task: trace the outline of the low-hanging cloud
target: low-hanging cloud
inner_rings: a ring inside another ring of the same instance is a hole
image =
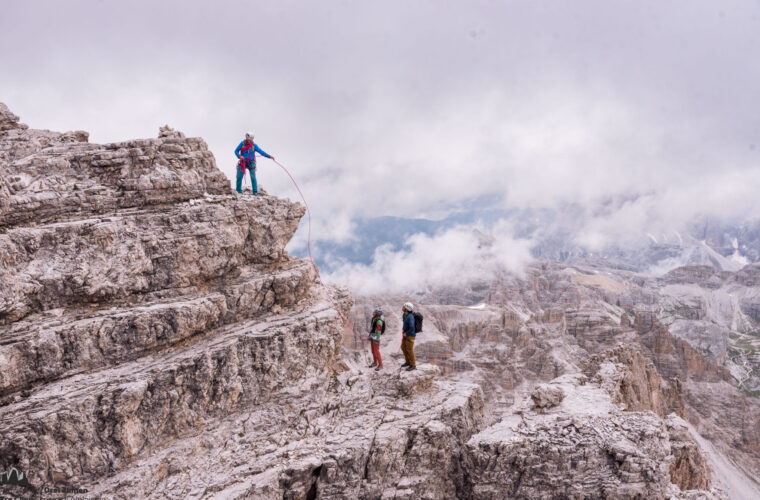
[[[489,228],[474,229],[469,226],[457,226],[430,236],[422,233],[415,234],[408,238],[406,248],[396,251],[387,244],[376,249],[371,265],[348,263],[341,266],[324,278],[328,281],[346,284],[355,292],[366,294],[382,292],[408,292],[443,286],[456,286],[480,280],[489,280],[499,273],[508,272],[520,274],[532,259],[530,251],[531,240],[514,238],[510,225],[502,220]]]
[[[486,199],[493,209],[553,211],[558,215],[535,234],[561,228],[573,242],[591,249],[646,240],[646,234],[679,232],[694,216],[707,215],[743,219],[760,214],[760,117],[759,113],[760,54],[760,5],[750,0],[719,4],[707,1],[612,3],[604,0],[495,2],[484,0],[442,4],[436,0],[326,3],[285,0],[275,3],[174,1],[159,2],[8,2],[0,17],[0,42],[4,48],[0,78],[0,98],[31,127],[89,130],[94,143],[152,136],[163,123],[206,139],[220,167],[229,177],[235,177],[233,149],[245,131],[254,132],[259,143],[292,171],[308,200],[313,217],[312,241],[347,242],[360,237],[355,221],[378,216],[441,218]],[[299,200],[297,192],[277,166],[263,159],[257,175],[267,192]],[[305,223],[292,245],[303,250],[306,242]],[[572,218],[562,212],[573,206]]]

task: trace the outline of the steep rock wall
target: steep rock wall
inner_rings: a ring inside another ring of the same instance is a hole
[[[3,104],[0,108],[0,404],[0,468],[16,467],[28,471],[34,485],[80,485],[128,469],[137,458],[151,455],[176,439],[192,435],[211,422],[222,421],[244,409],[270,402],[279,392],[312,379],[330,379],[340,356],[341,319],[314,283],[315,273],[309,261],[290,258],[284,250],[305,211],[301,205],[269,196],[241,197],[234,195],[203,141],[163,127],[158,138],[103,145],[88,144],[86,132],[61,133],[28,129]],[[351,299],[343,290],[332,290],[342,308],[348,307]]]

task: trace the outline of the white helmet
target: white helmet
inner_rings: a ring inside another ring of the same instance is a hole
[[[403,306],[403,308],[410,312],[412,312],[414,308],[413,304],[410,302],[406,302]]]
[[[253,140],[253,134],[249,133],[246,133],[245,136],[246,140]]]

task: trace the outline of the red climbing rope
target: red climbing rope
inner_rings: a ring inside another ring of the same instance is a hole
[[[287,168],[273,158],[272,161],[282,168],[290,178],[302,199],[307,211],[308,225],[307,246],[308,254],[317,276],[319,278],[319,269],[313,258],[310,245],[311,235],[311,216],[309,206],[299,186]],[[364,339],[357,335],[352,325],[346,317],[342,313],[333,299],[329,290],[320,277],[319,282],[324,289],[326,294],[334,309],[338,312],[346,327],[351,329],[354,334],[354,337],[362,342],[368,342],[368,340]],[[362,349],[365,361],[368,362],[367,354],[365,349]]]

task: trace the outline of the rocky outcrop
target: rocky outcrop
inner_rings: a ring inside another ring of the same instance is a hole
[[[466,488],[469,498],[493,499],[498,498],[668,498],[681,495],[681,490],[700,489],[705,498],[713,498],[710,488],[710,473],[704,456],[679,417],[672,415],[665,420],[650,412],[623,411],[614,404],[605,385],[616,384],[602,364],[594,379],[590,380],[583,375],[565,375],[538,389],[539,394],[564,394],[563,398],[537,411],[526,408],[475,435],[468,441],[465,454],[468,473]]]
[[[67,375],[136,359],[157,349],[175,344],[223,326],[255,318],[274,308],[280,309],[291,307],[308,296],[314,275],[310,262],[291,261],[274,267],[248,267],[220,281],[218,290],[205,292],[194,287],[179,295],[140,302],[120,308],[108,308],[83,316],[66,312],[61,308],[37,314],[11,324],[0,350],[0,359],[6,368],[0,375],[0,394],[8,394],[43,381],[48,382]]]
[[[534,409],[542,409],[551,408],[559,405],[566,395],[560,386],[548,384],[541,384],[535,389],[531,395]]]
[[[576,338],[580,345],[590,351],[596,351],[602,349],[623,331],[616,318],[606,311],[582,309],[580,310],[571,310],[566,313],[566,329],[568,334]]]
[[[593,491],[601,498],[664,498],[669,484],[666,460],[669,454],[665,429],[654,415],[635,415],[599,416],[581,420],[532,418],[523,423],[505,424],[477,435],[468,445],[473,498],[504,498],[504,494],[513,498],[536,498],[557,496],[569,498],[583,498]]]
[[[4,291],[0,309],[0,322],[14,322],[32,313],[81,304],[102,304],[158,292],[202,285],[210,280],[222,278],[247,266],[284,262],[283,247],[297,227],[302,210],[280,201],[268,202],[260,198],[250,201],[230,199],[215,203],[203,203],[135,213],[123,213],[77,221],[53,223],[34,227],[13,227],[0,236],[0,284]]]
[[[684,396],[678,379],[670,383],[662,380],[653,363],[642,355],[639,350],[630,345],[620,345],[600,355],[593,355],[587,363],[584,372],[604,388],[610,395],[614,402],[629,411],[651,411],[663,418],[670,413],[675,413],[680,416],[684,417]]]
[[[459,460],[464,446],[483,418],[483,397],[477,386],[450,382],[428,382],[424,371],[366,375],[348,371],[335,376],[328,384],[312,384],[308,393],[282,393],[271,403],[251,406],[245,411],[204,430],[203,436],[180,439],[161,451],[136,461],[133,467],[99,483],[92,493],[115,493],[115,498],[184,498],[191,496],[206,498],[321,498],[342,499],[365,498],[455,498],[460,495],[465,473]],[[400,386],[417,386],[414,396],[401,396]]]
[[[416,371],[361,372],[340,356],[344,327],[339,313],[326,298],[309,261],[290,258],[284,250],[305,210],[299,205],[269,196],[246,197],[233,194],[203,141],[162,126],[158,138],[105,145],[88,144],[86,132],[62,133],[28,129],[3,106],[0,110],[0,360],[0,468],[28,471],[30,489],[73,488],[112,498],[368,498],[441,498],[461,495],[466,475],[461,458],[466,441],[484,425],[484,399],[480,387],[463,381],[439,381],[440,368],[420,362]],[[348,291],[334,287],[328,291],[345,315],[352,302]]]
[[[4,103],[0,103],[0,134],[4,135],[11,130],[23,130],[28,129],[27,125],[19,123],[19,117],[11,112],[9,108]]]
[[[103,145],[86,143],[86,133],[80,132],[59,133],[37,130],[13,129],[1,135],[0,170],[3,182],[0,210],[0,225],[5,226],[31,223],[38,224],[61,221],[86,219],[91,215],[108,214],[116,210],[174,204],[185,201],[203,198],[206,193],[213,195],[231,194],[229,180],[216,168],[213,156],[202,139],[170,136]]]
[[[335,326],[334,312],[323,306],[307,309],[295,317],[271,317],[266,320],[238,324],[234,328],[167,353],[144,356],[135,361],[45,385],[17,403],[4,406],[0,456],[13,457],[28,470],[45,471],[48,479],[58,481],[90,479],[126,465],[132,457],[166,441],[191,432],[206,421],[269,400],[273,393],[305,378],[317,374],[336,359],[337,339],[329,334]]]
[[[663,282],[667,283],[684,284],[682,283],[695,284],[709,288],[719,288],[724,280],[731,275],[731,273],[719,270],[712,266],[703,265],[699,266],[684,266],[671,270],[662,277]]]
[[[699,379],[722,380],[730,380],[730,374],[724,369],[711,363],[687,342],[671,335],[666,326],[661,323],[654,312],[646,310],[636,310],[634,326],[641,337],[641,343],[651,350],[654,361],[660,373],[667,378],[678,378],[682,381],[694,376]]]
[[[316,285],[312,263],[290,257],[284,250],[305,211],[302,206],[269,196],[235,197],[203,141],[164,127],[157,138],[104,145],[88,144],[86,133],[60,133],[28,129],[3,106],[0,110],[0,363],[0,467],[29,471],[30,485],[86,485],[130,468],[139,459],[155,455],[178,439],[190,439],[206,426],[225,421],[257,405],[266,405],[294,387],[304,391],[330,377],[338,367],[342,329],[340,316]],[[341,307],[350,307],[350,299],[343,290],[331,290]]]
[[[671,481],[683,491],[694,490],[709,490],[711,483],[711,471],[705,455],[693,438],[686,423],[680,418],[670,415],[665,421],[671,445],[671,451],[672,459],[669,470]]]
[[[760,286],[760,264],[756,263],[746,266],[734,274],[731,281],[746,287],[755,287]]]

